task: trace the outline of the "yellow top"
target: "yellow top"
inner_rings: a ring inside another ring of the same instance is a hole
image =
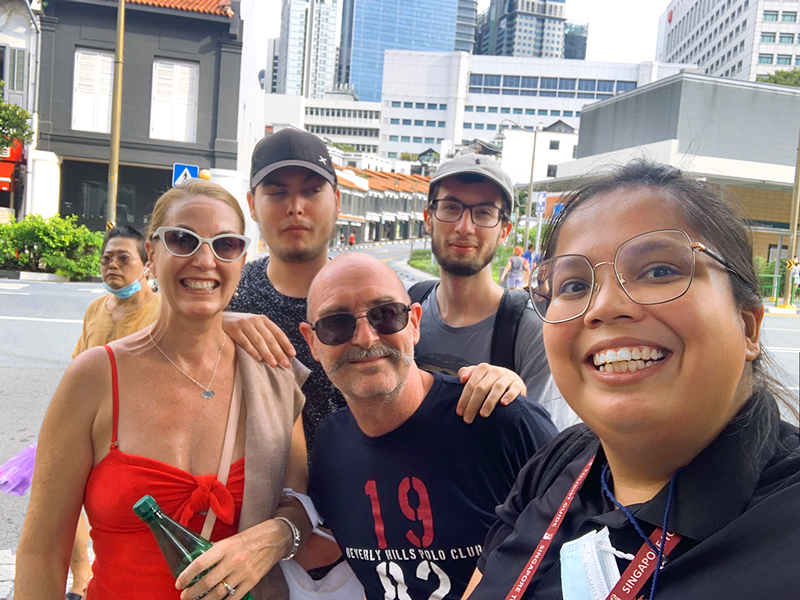
[[[137,310],[127,315],[116,326],[112,321],[111,315],[106,308],[106,303],[111,295],[107,294],[93,301],[89,306],[84,317],[82,334],[72,355],[72,359],[82,352],[90,348],[103,345],[139,331],[153,323],[159,315],[161,296],[158,293],[149,303]]]

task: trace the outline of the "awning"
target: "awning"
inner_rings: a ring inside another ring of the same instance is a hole
[[[381,214],[377,213],[367,212],[366,215],[366,220],[368,221],[379,222],[381,219]]]
[[[346,225],[359,226],[366,222],[365,218],[360,216],[344,214],[340,214],[339,218],[337,220],[336,224],[341,225]]]
[[[381,216],[384,221],[395,221],[397,217],[397,213],[393,213],[383,212]]]

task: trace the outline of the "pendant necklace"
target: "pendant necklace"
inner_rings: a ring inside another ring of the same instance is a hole
[[[204,390],[201,394],[203,398],[208,399],[212,398],[216,393],[210,388],[215,377],[225,343],[226,335],[223,336],[223,341],[221,345],[213,373],[208,385],[205,386],[193,378],[184,371],[174,362],[168,356],[157,344],[152,335],[153,324],[149,327],[148,334],[150,339],[153,344],[168,361],[171,364],[186,377]]]

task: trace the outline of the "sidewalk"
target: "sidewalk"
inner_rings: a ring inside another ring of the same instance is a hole
[[[15,567],[15,551],[8,549],[6,550],[0,550],[0,600],[13,600]],[[89,560],[93,562],[94,558],[93,550],[90,543],[88,550]],[[71,571],[68,576],[67,585],[65,591],[69,590],[72,582]]]

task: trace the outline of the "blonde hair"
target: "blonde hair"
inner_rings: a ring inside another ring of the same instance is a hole
[[[232,208],[235,212],[239,222],[239,233],[243,235],[245,228],[245,218],[239,203],[233,195],[220,185],[201,179],[195,179],[170,189],[157,199],[151,217],[148,230],[148,238],[152,239],[155,232],[158,228],[164,226],[168,213],[175,204],[190,197],[203,196],[222,202]]]
[[[523,253],[523,247],[516,245],[513,250],[513,255],[516,256],[521,256]]]

